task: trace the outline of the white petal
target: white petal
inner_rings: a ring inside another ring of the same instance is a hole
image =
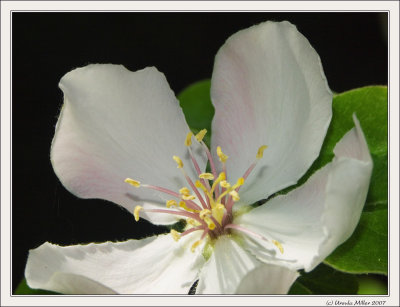
[[[184,185],[184,179],[171,156],[175,155],[180,156],[185,164],[190,165],[190,160],[184,142],[186,135],[189,130],[181,109],[163,74],[151,67],[132,73],[122,66],[112,65],[90,65],[70,72],[60,80],[60,88],[64,91],[65,101],[56,129],[51,151],[51,158],[55,172],[66,188],[76,195],[83,198],[101,198],[117,203],[132,212],[136,204],[145,207],[149,204],[165,206],[165,201],[172,198],[171,196],[143,188],[136,189],[123,181],[127,178],[132,178],[143,183],[159,186],[177,191]],[[163,214],[153,220],[147,215],[146,217],[155,223],[173,223],[176,218]],[[201,169],[205,169],[205,154],[197,155]],[[195,153],[200,152],[200,146],[193,143]],[[193,166],[186,171],[194,177]]]
[[[287,294],[291,286],[299,275],[296,271],[288,269],[284,267],[273,265],[269,265],[265,264],[257,268],[250,272],[243,278],[238,287],[235,294]]]
[[[306,171],[318,155],[331,118],[331,105],[332,95],[324,75],[319,56],[304,36],[297,31],[296,27],[287,22],[266,22],[234,34],[219,51],[216,57],[212,80],[211,97],[216,110],[213,125],[212,147],[214,154],[216,146],[221,146],[223,152],[229,156],[227,163],[229,180],[234,181],[243,175],[247,169],[255,160],[258,148],[263,145],[267,145],[264,155],[249,177],[241,191],[241,198],[249,203],[264,199],[273,193],[296,182]]]
[[[261,206],[238,218],[235,222],[265,237],[270,240],[275,239],[281,243],[285,251],[281,255],[279,251],[271,252],[273,244],[248,236],[244,241],[248,249],[260,259],[269,263],[280,264],[292,269],[304,268],[308,272],[321,262],[339,245],[350,237],[358,223],[367,195],[372,168],[372,163],[364,136],[356,118],[354,118],[356,127],[349,131],[336,146],[334,160],[323,168],[319,170],[302,186],[286,195],[278,196]]]
[[[262,265],[262,263],[257,260],[242,248],[233,240],[229,237],[223,236],[216,241],[213,252],[210,258],[204,266],[200,274],[199,282],[196,291],[197,294],[234,294],[241,281],[249,272]]]
[[[158,237],[152,237],[141,240],[130,240],[125,242],[81,245],[62,247],[48,243],[45,243],[36,249],[30,251],[25,272],[28,285],[32,288],[38,288],[66,294],[107,294],[111,293],[128,294],[187,294],[191,286],[196,279],[199,270],[204,262],[202,255],[198,253],[192,253],[190,247],[196,237],[189,235],[182,238],[179,242],[175,242],[170,235],[162,235]]]

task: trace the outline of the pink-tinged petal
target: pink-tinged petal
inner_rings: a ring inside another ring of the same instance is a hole
[[[204,262],[202,255],[198,253],[193,253],[190,248],[196,238],[189,234],[176,243],[170,235],[162,235],[158,237],[151,237],[141,240],[133,240],[117,243],[108,242],[100,244],[79,245],[64,247],[46,243],[35,249],[30,251],[25,272],[27,282],[30,287],[43,289],[65,294],[187,294],[191,286],[196,279],[199,271]]]
[[[210,258],[204,266],[200,274],[199,283],[196,290],[196,294],[285,294],[298,275],[295,271],[292,271],[285,268],[272,265],[266,265],[259,261],[253,256],[241,247],[232,237],[226,236],[222,236],[216,241],[213,252]]]
[[[266,242],[255,237],[245,236],[244,244],[257,258],[266,262],[285,266],[292,269],[303,269],[310,271],[327,257],[336,247],[344,242],[350,237],[358,223],[367,196],[372,168],[372,162],[364,136],[357,119],[354,117],[355,127],[347,133],[335,147],[335,157],[333,161],[318,171],[302,186],[285,195],[275,197],[263,205],[238,218],[234,222],[267,238],[271,242]],[[272,244],[272,240],[276,240],[282,244],[283,254]]]
[[[212,79],[211,97],[215,108],[212,145],[214,155],[217,146],[221,146],[223,152],[229,156],[227,167],[229,180],[233,181],[242,176],[250,165],[255,161],[257,151],[260,146],[267,145],[264,155],[248,178],[241,190],[241,199],[249,203],[264,199],[273,193],[297,182],[318,156],[331,118],[331,107],[332,95],[323,72],[319,56],[304,36],[297,31],[296,27],[287,22],[266,22],[238,32],[229,38],[219,51],[216,57]]]
[[[141,182],[177,191],[185,184],[184,178],[176,166],[173,155],[181,156],[184,164],[191,165],[190,158],[184,143],[186,135],[189,130],[182,111],[163,74],[151,67],[132,73],[122,66],[112,65],[90,65],[70,72],[60,80],[60,87],[64,93],[64,104],[57,124],[56,131],[51,150],[51,159],[55,172],[65,187],[74,194],[83,198],[102,198],[118,204],[132,212],[136,205],[164,207],[165,201],[174,197],[157,191],[144,188],[136,188],[124,182],[125,178],[132,178]],[[155,224],[174,223],[176,218],[169,215],[158,215],[153,219],[150,213],[144,216]],[[193,141],[193,149],[201,168],[205,169],[205,154],[201,153],[200,146]],[[196,176],[192,166],[186,169],[190,175]]]

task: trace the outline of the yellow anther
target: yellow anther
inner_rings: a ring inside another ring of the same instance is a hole
[[[178,206],[177,202],[174,200],[169,200],[166,202],[166,206],[167,208],[176,207]]]
[[[180,189],[179,192],[181,195],[189,196],[190,194],[190,190],[186,187],[184,187]]]
[[[191,247],[191,252],[194,252],[197,247],[202,243],[202,240],[199,240],[195,242]]]
[[[228,158],[228,156],[223,153],[220,146],[218,146],[217,149],[217,154],[219,158],[222,163],[225,163]]]
[[[173,158],[177,164],[178,165],[177,168],[183,168],[183,163],[181,159],[177,156],[173,156]]]
[[[189,147],[189,145],[190,147],[192,143],[191,138],[193,135],[193,134],[191,131],[189,132],[188,133],[185,140],[185,146]]]
[[[198,180],[196,180],[195,185],[197,188],[205,189],[204,185]]]
[[[243,177],[240,177],[237,181],[237,182],[233,187],[233,189],[237,189],[236,188],[243,185],[245,181]]]
[[[283,255],[284,251],[284,250],[281,244],[279,244],[281,243],[275,240],[272,240],[272,242],[279,250]]]
[[[225,180],[223,180],[220,182],[220,186],[227,189],[231,187],[230,183]]]
[[[264,146],[261,146],[258,150],[256,157],[257,159],[261,159],[263,157],[263,153],[266,148],[269,146],[265,145],[262,145]]]
[[[199,178],[204,179],[210,180],[214,180],[214,175],[210,173],[203,173],[199,175]]]
[[[135,187],[140,187],[140,182],[132,179],[131,178],[127,178],[126,177],[125,182]]]
[[[135,221],[139,221],[139,212],[144,208],[141,206],[136,206],[134,210],[134,215]]]
[[[201,225],[199,222],[194,219],[190,218],[189,217],[186,221],[189,225],[193,226],[197,226]]]
[[[180,233],[173,229],[171,229],[170,233],[175,241],[177,242],[181,238]]]
[[[204,137],[207,132],[207,130],[206,129],[202,129],[201,131],[196,134],[195,138],[196,138],[198,142],[201,142],[202,141]]]
[[[219,203],[212,209],[212,214],[215,219],[221,224],[222,224],[222,220],[225,210],[225,206]]]
[[[178,203],[180,204],[178,205],[187,211],[192,212],[200,212],[197,210],[195,210],[188,207],[187,206],[185,202],[186,201],[181,201]]]
[[[229,193],[229,194],[235,202],[240,200],[240,197],[238,192],[234,190],[230,192]]]
[[[182,199],[185,200],[194,200],[196,197],[193,195],[182,195]]]
[[[200,210],[199,217],[204,220],[206,216],[208,216],[212,214],[210,210],[208,209],[203,209],[201,212]]]

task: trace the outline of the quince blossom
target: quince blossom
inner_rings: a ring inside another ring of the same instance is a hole
[[[266,22],[238,32],[230,37],[217,53],[212,79],[211,98],[215,108],[211,150],[203,142],[205,129],[195,135],[189,130],[182,111],[163,74],[153,68],[132,72],[118,65],[91,65],[68,72],[60,81],[60,87],[64,93],[64,106],[59,117],[51,150],[51,159],[55,172],[65,187],[78,197],[106,199],[123,207],[133,214],[136,220],[143,218],[157,225],[170,225],[181,219],[186,221],[185,231],[123,242],[81,245],[62,247],[47,242],[30,252],[25,273],[29,286],[69,294],[187,294],[194,281],[199,280],[196,294],[286,294],[302,269],[311,271],[340,244],[349,238],[358,223],[367,194],[372,167],[372,163],[364,136],[358,121],[354,115],[355,127],[346,134],[335,147],[333,161],[314,173],[305,184],[284,195],[268,198],[277,192],[296,183],[305,173],[319,154],[332,114],[332,95],[323,72],[319,56],[304,37],[288,22]],[[258,201],[264,203],[256,208],[249,206]],[[209,162],[210,172],[205,171]]]

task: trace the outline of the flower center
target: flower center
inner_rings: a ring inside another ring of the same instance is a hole
[[[198,177],[194,183],[185,170],[182,160],[177,156],[173,156],[178,168],[182,173],[191,189],[187,187],[183,187],[177,192],[165,188],[147,184],[143,184],[136,180],[128,178],[124,181],[135,187],[148,188],[173,196],[174,199],[166,201],[166,209],[146,209],[140,206],[136,206],[134,210],[134,216],[136,221],[138,221],[140,212],[149,212],[171,214],[185,218],[187,225],[184,232],[180,233],[175,230],[171,230],[172,237],[177,241],[182,237],[195,231],[202,231],[201,239],[192,245],[192,252],[196,249],[206,237],[214,239],[222,235],[229,234],[232,229],[269,241],[265,238],[253,232],[238,225],[233,224],[233,207],[235,203],[240,200],[239,190],[256,165],[258,160],[263,157],[263,152],[268,146],[264,145],[259,148],[255,160],[246,171],[243,176],[237,179],[236,183],[232,184],[227,181],[226,163],[228,156],[222,152],[221,147],[217,147],[216,151],[219,161],[222,165],[222,171],[218,173],[216,169],[215,164],[209,149],[203,141],[203,139],[208,130],[204,129],[194,136],[192,132],[188,133],[185,141],[193,166],[197,173]],[[202,146],[207,156],[210,166],[211,172],[202,173],[191,149],[193,135]],[[271,242],[283,252],[281,245],[277,241],[273,240]]]

